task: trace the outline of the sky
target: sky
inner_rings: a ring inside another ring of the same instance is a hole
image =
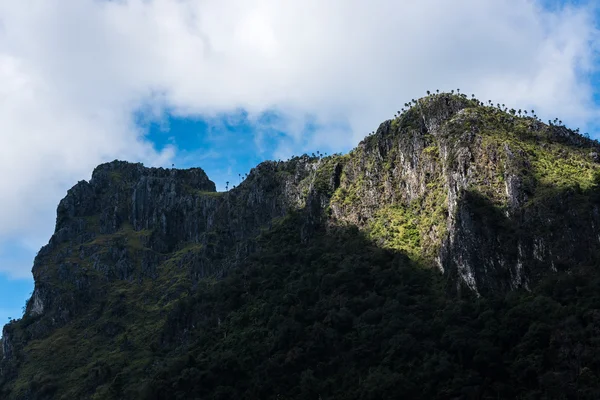
[[[558,117],[568,125],[598,138],[600,122],[600,51],[599,8],[595,1],[535,0],[314,0],[292,1],[270,0],[0,0],[0,231],[0,323],[19,316],[33,285],[31,270],[35,254],[53,233],[57,203],[78,180],[89,179],[94,166],[118,158],[151,166],[202,167],[222,191],[262,160],[281,159],[306,152],[346,152],[413,98],[423,97],[427,90],[456,90],[515,108],[532,109],[544,120]]]

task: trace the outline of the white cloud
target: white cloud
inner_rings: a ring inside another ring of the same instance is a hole
[[[347,149],[410,99],[422,96],[426,90],[461,88],[463,92],[521,108],[534,108],[541,117],[557,117],[583,127],[597,119],[587,75],[597,66],[598,34],[594,10],[587,6],[546,11],[534,0],[483,1],[479,0],[381,0],[229,1],[159,0],[103,1],[81,0],[1,0],[0,5],[0,141],[0,241],[15,237],[33,248],[46,241],[52,228],[56,203],[76,180],[88,178],[93,167],[103,161],[120,158],[155,164],[170,164],[174,149],[156,152],[133,122],[132,112],[143,109],[158,118],[166,107],[177,115],[201,114],[208,117],[245,108],[252,119],[265,110],[278,109],[288,123],[275,127],[290,132],[277,154],[298,148]],[[314,134],[304,134],[303,125],[313,119],[320,126]],[[339,128],[347,124],[349,132]]]

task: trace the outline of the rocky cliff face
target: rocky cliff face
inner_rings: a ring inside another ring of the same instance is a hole
[[[449,276],[459,278],[454,281],[478,293],[490,290],[505,290],[523,287],[556,269],[596,261],[591,255],[597,254],[599,218],[595,190],[598,167],[596,155],[599,145],[563,127],[545,125],[533,118],[516,117],[493,107],[474,106],[474,101],[458,96],[432,96],[419,100],[418,105],[394,120],[385,122],[350,154],[342,171],[341,185],[334,195],[331,204],[333,218],[365,228],[383,245],[405,251],[424,262],[432,262]]]
[[[27,307],[27,314],[33,316],[51,313],[53,323],[66,322],[77,309],[87,306],[73,298],[78,294],[89,298],[98,282],[126,281],[131,283],[158,279],[160,266],[177,256],[179,264],[184,265],[192,283],[211,274],[221,276],[252,250],[246,241],[287,213],[304,205],[307,197],[303,191],[320,162],[304,157],[286,163],[266,162],[253,169],[246,181],[234,190],[226,193],[216,193],[214,184],[201,169],[177,170],[146,168],[141,165],[118,161],[99,166],[94,171],[90,182],[82,181],[72,188],[58,206],[56,229],[48,244],[40,250],[34,262],[33,273],[37,284]]]
[[[93,338],[100,349],[108,338],[126,334],[152,338],[175,301],[198,289],[199,282],[222,279],[233,268],[242,268],[247,257],[261,249],[256,238],[293,212],[301,212],[301,237],[307,241],[316,227],[358,226],[376,245],[404,253],[421,266],[439,268],[455,289],[483,293],[529,287],[546,275],[578,265],[595,263],[600,252],[600,216],[598,208],[598,144],[563,127],[546,125],[531,117],[518,117],[461,96],[443,94],[425,97],[395,119],[385,122],[349,154],[324,157],[298,157],[286,162],[265,162],[256,167],[238,187],[221,194],[201,169],[182,170],[146,168],[139,164],[116,161],[96,167],[90,181],[76,184],[58,206],[55,233],[37,255],[33,269],[35,288],[24,319],[5,326],[3,333],[0,385],[11,388],[12,398],[31,398],[33,389],[27,383],[36,373],[27,366],[48,356],[56,331],[77,331]],[[142,317],[135,327],[128,325],[125,315]],[[47,343],[40,353],[39,341]],[[136,300],[134,304],[124,302],[124,298]]]

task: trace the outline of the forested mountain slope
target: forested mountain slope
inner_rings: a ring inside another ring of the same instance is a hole
[[[346,155],[296,157],[286,162],[263,162],[237,187],[221,194],[201,169],[165,170],[117,161],[96,167],[90,181],[76,184],[58,206],[55,233],[34,261],[35,288],[23,318],[4,326],[0,367],[0,399],[233,399],[524,398],[600,398],[599,362],[600,328],[600,213],[600,144],[569,129],[459,95],[442,93],[415,100]]]

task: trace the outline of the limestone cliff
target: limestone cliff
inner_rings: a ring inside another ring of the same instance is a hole
[[[432,261],[449,276],[458,276],[457,284],[464,284],[473,291],[502,290],[524,287],[553,270],[596,261],[600,242],[598,235],[599,213],[595,189],[600,166],[597,162],[598,144],[562,126],[548,126],[531,117],[517,117],[493,107],[484,107],[464,97],[436,95],[419,100],[416,105],[396,119],[383,123],[374,135],[367,138],[350,154],[342,171],[341,185],[334,195],[331,204],[332,218],[367,228],[382,245],[403,250],[424,261]]]

